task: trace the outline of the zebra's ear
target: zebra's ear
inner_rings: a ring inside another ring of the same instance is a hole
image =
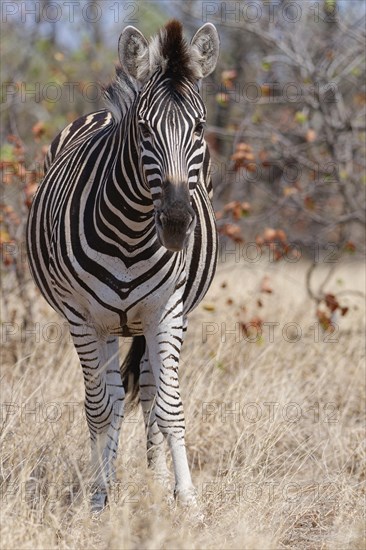
[[[127,26],[122,32],[119,39],[118,47],[119,59],[122,66],[127,73],[134,78],[140,81],[144,80],[149,70],[149,49],[147,40],[141,32],[136,28],[132,26]]]
[[[198,78],[204,78],[210,74],[215,68],[218,61],[220,40],[215,26],[211,23],[207,23],[199,28],[193,37],[190,46],[192,60],[194,63]]]

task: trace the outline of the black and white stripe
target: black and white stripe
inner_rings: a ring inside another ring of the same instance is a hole
[[[217,234],[212,206],[209,152],[203,136],[205,108],[196,83],[215,68],[218,52],[218,37],[214,26],[208,23],[199,29],[189,45],[184,40],[180,23],[172,21],[149,44],[137,29],[128,26],[122,33],[119,45],[120,60],[124,68],[117,69],[116,81],[105,90],[108,109],[82,117],[63,130],[52,144],[45,160],[46,174],[34,199],[29,218],[27,236],[30,267],[36,283],[51,306],[66,318],[82,366],[85,384],[85,409],[91,437],[92,463],[95,470],[95,491],[92,503],[96,509],[104,507],[109,480],[114,478],[113,462],[116,455],[127,381],[132,378],[139,386],[147,433],[148,461],[158,477],[166,478],[168,474],[162,444],[165,436],[171,450],[175,476],[175,492],[183,502],[194,502],[195,498],[186,455],[184,439],[184,417],[178,381],[178,364],[188,314],[200,301],[208,290],[215,271],[217,250]],[[118,356],[118,336],[133,336],[133,344],[121,372]]]

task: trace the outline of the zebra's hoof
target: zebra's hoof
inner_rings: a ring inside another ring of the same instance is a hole
[[[196,489],[193,487],[191,487],[187,489],[180,489],[182,490],[176,489],[174,491],[174,497],[176,501],[178,504],[183,506],[189,508],[198,506]]]
[[[171,490],[172,485],[172,481],[170,476],[169,473],[161,472],[154,472],[154,480],[162,487],[167,490]]]
[[[93,516],[97,516],[103,512],[107,506],[108,504],[108,498],[106,493],[102,491],[98,491],[93,494],[91,498],[91,512]]]
[[[177,505],[184,508],[184,515],[187,520],[194,525],[205,525],[205,517],[198,500],[196,491],[193,487],[188,489],[182,490],[174,490],[174,497]]]

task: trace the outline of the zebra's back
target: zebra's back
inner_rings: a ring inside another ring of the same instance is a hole
[[[81,141],[98,131],[102,127],[106,126],[112,122],[112,116],[110,112],[105,109],[82,116],[77,119],[64,128],[53,140],[46,154],[44,162],[44,172],[46,173],[60,152],[77,140]]]

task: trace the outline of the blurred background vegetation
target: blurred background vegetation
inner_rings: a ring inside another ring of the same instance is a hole
[[[272,253],[272,259],[294,261],[306,255],[311,259],[307,278],[308,294],[315,302],[326,306],[329,321],[338,303],[325,292],[325,282],[317,288],[312,287],[311,277],[321,258],[328,258],[331,272],[342,257],[357,257],[364,252],[365,202],[365,114],[366,110],[364,33],[365,5],[363,0],[321,0],[317,1],[261,0],[236,2],[202,1],[92,1],[62,2],[43,0],[22,2],[2,2],[1,127],[1,219],[2,271],[14,275],[5,286],[6,296],[16,288],[26,305],[30,301],[23,292],[29,276],[25,269],[24,230],[29,205],[42,175],[43,157],[52,139],[67,124],[81,115],[104,107],[100,87],[113,77],[119,33],[128,24],[136,25],[147,37],[155,34],[158,28],[173,16],[181,20],[189,38],[201,24],[210,21],[217,26],[221,40],[221,54],[218,68],[202,85],[202,93],[208,109],[207,139],[212,153],[212,168],[218,224],[224,249],[252,242]]]

